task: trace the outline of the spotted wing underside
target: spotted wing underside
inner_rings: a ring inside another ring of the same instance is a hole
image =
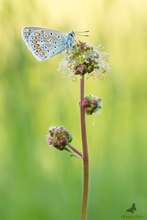
[[[44,28],[32,27],[27,27],[22,30],[22,36],[27,46],[31,51],[37,60],[41,61],[46,60],[64,51],[67,47],[67,38],[66,34],[53,30]]]

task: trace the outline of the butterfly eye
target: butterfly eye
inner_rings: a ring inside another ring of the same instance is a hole
[[[70,36],[73,37],[73,35],[74,34],[70,33]]]
[[[57,38],[59,39],[60,37],[58,34]]]
[[[52,32],[49,34],[52,35]]]

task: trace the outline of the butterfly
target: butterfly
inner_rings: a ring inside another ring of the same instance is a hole
[[[136,212],[136,208],[135,203],[133,203],[131,208],[130,208],[125,211],[129,212],[134,213],[135,210]]]
[[[22,29],[22,36],[25,43],[36,59],[40,61],[46,60],[52,57],[61,53],[66,50],[70,49],[72,46],[75,40],[75,34],[73,31],[66,34],[64,33],[49,29],[45,28],[33,27],[26,27]]]

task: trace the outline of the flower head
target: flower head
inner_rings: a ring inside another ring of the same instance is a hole
[[[82,105],[85,110],[85,113],[89,115],[93,115],[92,114],[99,111],[102,107],[102,103],[101,99],[98,98],[98,97],[90,95],[86,96],[82,101]]]
[[[105,52],[101,51],[103,50],[99,48],[95,50],[92,46],[87,45],[87,44],[80,41],[79,41],[73,45],[72,48],[65,53],[65,57],[61,64],[63,70],[71,73],[75,75],[85,75],[83,74],[93,75],[93,73],[97,73],[95,74],[99,76],[109,71],[110,67],[108,63],[108,61],[109,55]]]
[[[72,137],[66,129],[65,131],[65,128],[61,126],[62,127],[53,127],[49,128],[49,135],[48,133],[47,138],[49,145],[50,145],[60,150],[64,150],[66,145],[70,143],[72,141]]]

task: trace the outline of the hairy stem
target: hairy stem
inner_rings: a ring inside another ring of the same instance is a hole
[[[84,76],[82,76],[80,80],[80,111],[81,129],[82,142],[83,154],[83,182],[84,180],[83,187],[83,196],[82,205],[81,216],[81,220],[86,220],[87,207],[88,197],[88,192],[89,174],[89,164],[88,151],[87,140],[86,129],[85,114],[84,109],[82,105],[82,101],[84,98]]]

